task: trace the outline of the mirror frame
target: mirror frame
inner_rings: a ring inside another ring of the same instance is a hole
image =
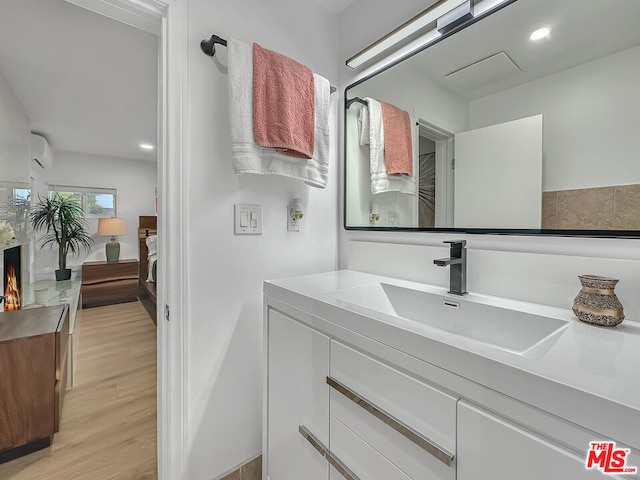
[[[532,229],[477,228],[433,227],[394,227],[382,226],[378,227],[364,226],[347,226],[347,197],[346,192],[348,180],[347,167],[347,91],[403,62],[464,29],[514,3],[519,0],[507,0],[479,18],[473,18],[439,37],[435,40],[410,53],[405,55],[349,85],[344,90],[343,160],[343,176],[344,180],[343,199],[343,228],[347,231],[396,232],[408,232],[412,233],[423,232],[495,235],[570,237],[605,238],[640,238],[640,230],[596,230]]]

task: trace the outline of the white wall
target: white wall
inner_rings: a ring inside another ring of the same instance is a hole
[[[340,267],[345,268],[348,264],[348,240],[359,240],[376,243],[409,244],[420,246],[440,246],[443,240],[455,238],[467,238],[473,248],[495,251],[499,255],[503,252],[522,252],[546,254],[545,258],[549,260],[543,264],[538,265],[535,260],[542,255],[530,255],[515,259],[512,265],[512,278],[517,280],[517,285],[524,285],[528,288],[536,288],[527,282],[527,271],[534,268],[546,267],[550,279],[557,275],[561,282],[569,282],[563,264],[551,262],[555,255],[573,255],[609,259],[640,259],[639,241],[632,239],[606,239],[518,236],[495,236],[429,233],[361,232],[346,231],[342,229],[340,236]],[[380,37],[401,23],[393,20],[398,18],[409,19],[424,8],[413,2],[390,2],[376,1],[375,8],[371,8],[368,0],[356,0],[349,9],[340,16],[343,57],[338,60],[342,66],[347,57],[358,51],[372,41]],[[343,88],[364,76],[368,71],[351,70],[343,67],[341,79]],[[391,26],[373,27],[365,21],[357,21],[357,12],[362,12],[366,16],[374,15],[381,20],[388,19]],[[432,259],[428,249],[424,249],[424,257],[415,260],[431,265]],[[614,276],[619,274],[616,267],[619,262],[612,262],[612,267],[607,274]],[[571,279],[571,287],[575,288],[575,280]]]
[[[139,215],[155,215],[156,163],[105,157],[74,152],[53,151],[54,163],[51,169],[35,170],[33,198],[37,199],[39,195],[46,196],[48,192],[48,184],[87,187],[112,188],[117,190],[117,217],[125,219],[127,234],[116,238],[121,246],[120,259],[138,258],[139,251],[137,231]],[[78,272],[83,261],[105,260],[105,245],[111,238],[94,235],[97,230],[97,219],[89,219],[89,229],[96,243],[88,254],[83,252],[79,257],[68,255],[68,267]],[[46,247],[42,249],[37,246],[35,260],[36,280],[53,280],[53,273],[57,268],[57,250]]]
[[[389,102],[407,111],[411,114],[416,113],[422,119],[454,133],[467,130],[468,126],[469,102],[463,98],[443,88],[416,68],[405,68],[404,65],[400,65],[378,75],[349,91],[349,95],[368,96]],[[420,91],[420,96],[414,93]]]
[[[335,269],[337,265],[336,247],[338,222],[338,144],[337,115],[342,112],[337,94],[331,95],[331,152],[329,184],[325,190],[311,188],[296,180],[272,176],[237,176],[232,172],[227,90],[226,49],[219,46],[213,60],[202,54],[198,43],[214,33],[224,38],[231,36],[247,42],[254,41],[297,60],[329,79],[334,86],[338,81],[338,33],[336,17],[313,2],[293,0],[239,0],[224,2],[189,0],[188,115],[185,119],[188,125],[186,177],[189,218],[188,253],[188,347],[186,351],[189,374],[187,392],[188,424],[186,428],[189,441],[185,459],[190,480],[211,480],[261,453],[262,383],[262,281],[266,279]],[[235,236],[233,232],[233,210],[236,203],[259,204],[263,206],[263,234],[259,236]],[[299,233],[286,231],[286,207],[292,197],[303,198],[304,216]]]
[[[542,113],[544,117],[544,142],[543,191],[549,191],[640,183],[640,163],[637,152],[640,148],[637,127],[640,123],[640,90],[637,83],[640,78],[640,45],[608,56],[472,102],[470,106],[470,128],[477,128]]]
[[[30,180],[29,166],[30,162],[30,122],[24,110],[4,76],[0,73],[0,183],[19,183],[28,184]]]
[[[337,181],[344,165],[333,156],[328,189],[318,191],[293,180],[274,177],[237,176],[232,173],[227,104],[226,49],[219,47],[215,60],[201,54],[198,42],[214,33],[226,38],[231,35],[246,41],[255,41],[297,59],[338,84],[340,92],[363,74],[344,67],[345,59],[426,7],[421,1],[391,2],[384,0],[358,0],[337,19],[311,2],[291,0],[217,2],[189,0],[188,103],[184,120],[190,133],[186,141],[186,179],[188,212],[188,318],[188,347],[186,353],[189,373],[187,395],[187,478],[194,480],[215,478],[260,453],[262,348],[262,279],[330,270],[336,267],[335,236],[340,236],[340,266],[347,265],[348,239],[361,239],[377,243],[436,245],[453,235],[347,232],[338,227],[341,192]],[[523,237],[472,236],[474,248],[501,251],[547,252],[551,258],[572,252],[585,256],[640,258],[636,241]],[[263,235],[254,237],[233,236],[233,204],[254,203],[263,205],[264,221]],[[303,197],[305,213],[300,234],[286,232],[286,206],[292,196]],[[342,137],[343,97],[332,99],[332,138]],[[526,275],[526,263],[513,266],[521,284],[527,284]],[[344,157],[336,139],[331,150],[340,158]]]

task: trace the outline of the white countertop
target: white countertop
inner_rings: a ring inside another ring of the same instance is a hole
[[[340,300],[340,290],[376,283],[385,283],[428,292],[456,299],[442,288],[383,276],[344,270],[268,281],[264,285],[264,294],[321,318],[340,324],[346,328],[458,375],[602,434],[611,435],[635,449],[640,449],[640,323],[631,318],[614,328],[593,326],[579,321],[570,310],[471,293],[463,298],[480,303],[495,303],[515,309],[567,320],[569,325],[522,354],[514,353],[413,321],[348,304]]]

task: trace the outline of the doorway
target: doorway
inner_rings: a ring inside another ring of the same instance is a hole
[[[186,30],[186,24],[180,22],[185,10],[184,2],[166,2],[162,0],[106,0],[99,2],[88,0],[65,0],[71,3],[143,30],[154,28],[158,39],[158,75],[157,170],[158,230],[159,236],[158,259],[158,328],[157,332],[158,412],[158,464],[159,478],[180,478],[182,456],[183,404],[184,364],[181,354],[186,327],[180,320],[183,315],[183,292],[186,267],[183,262],[182,214],[182,137],[184,128],[180,114],[173,114],[173,119],[169,121],[167,106],[169,97],[176,112],[181,112],[182,96],[181,82],[177,79],[184,71],[176,66],[185,55],[184,45],[176,38],[186,38],[177,33]],[[167,67],[170,49],[174,67],[170,76]],[[170,151],[173,160],[171,164],[166,161]],[[168,20],[170,15],[177,20],[170,24]],[[172,324],[167,323],[171,311]],[[165,226],[172,224],[173,228],[169,231]],[[173,414],[170,419],[168,413],[170,408]],[[170,366],[168,362],[169,357],[173,359]]]
[[[419,183],[418,187],[419,193],[419,227],[434,227],[441,228],[453,226],[454,198],[454,133],[419,116],[418,122],[419,148]]]

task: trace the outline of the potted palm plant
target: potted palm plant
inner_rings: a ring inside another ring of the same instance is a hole
[[[68,198],[56,193],[50,198],[40,198],[38,203],[34,207],[30,215],[32,226],[35,231],[47,230],[41,241],[41,246],[49,245],[58,247],[58,263],[59,269],[55,271],[56,280],[69,280],[71,275],[71,269],[67,268],[67,255],[70,251],[74,256],[79,254],[81,250],[89,251],[94,241],[87,231],[84,210],[79,202],[73,198]]]

